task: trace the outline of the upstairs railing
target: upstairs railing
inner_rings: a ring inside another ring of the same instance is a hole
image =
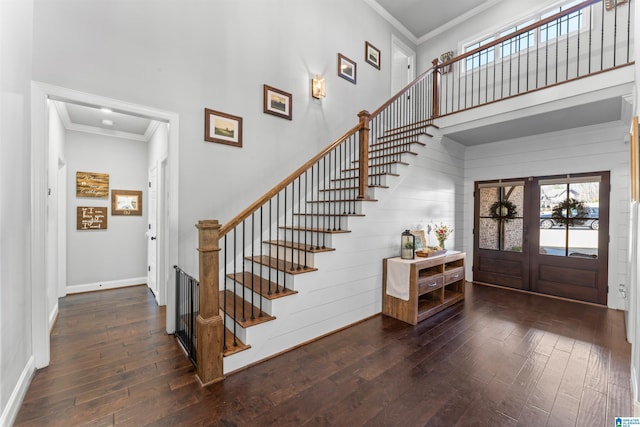
[[[503,36],[442,63],[434,60],[437,76],[433,102],[434,116],[440,116],[450,114],[584,77],[626,65],[631,62],[632,16],[631,0],[588,0]]]
[[[265,316],[261,296],[288,292],[290,276],[309,269],[306,254],[326,247],[324,232],[341,232],[340,216],[356,214],[356,203],[369,199],[369,187],[380,185],[383,175],[391,172],[391,162],[398,159],[412,139],[423,133],[434,118],[616,67],[629,62],[630,8],[623,15],[617,7],[609,18],[600,0],[590,0],[443,63],[435,65],[372,113],[360,112],[358,124],[340,137],[224,225],[215,220],[199,221],[200,295],[197,323],[197,374],[203,384],[223,379],[222,353],[238,343],[237,324],[259,323]],[[576,15],[589,22],[600,22],[598,43],[594,42],[595,27],[581,28],[578,35],[560,29],[563,25],[570,29]],[[543,46],[538,43],[524,48],[522,38],[538,37],[543,30],[547,35]],[[494,52],[502,48],[500,56]]]

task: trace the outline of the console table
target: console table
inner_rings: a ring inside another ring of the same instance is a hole
[[[383,314],[387,315],[414,325],[423,320],[464,299],[465,285],[465,274],[464,269],[465,253],[454,251],[449,251],[438,256],[405,260],[398,257],[385,259],[383,263]]]

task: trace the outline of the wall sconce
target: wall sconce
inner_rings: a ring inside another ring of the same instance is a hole
[[[312,96],[317,99],[325,98],[326,92],[325,79],[317,75],[311,81]]]

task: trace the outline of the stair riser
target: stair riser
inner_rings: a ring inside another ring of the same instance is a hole
[[[390,173],[398,173],[398,168],[403,165],[393,164],[387,164],[385,165],[370,165],[368,170],[370,174],[381,173],[385,172]],[[340,177],[343,178],[351,178],[353,173],[352,169],[346,171],[342,171]]]
[[[309,215],[305,216],[294,216],[294,224],[301,227],[316,228],[323,228],[330,227],[332,230],[334,227],[342,230],[348,230],[349,217],[328,217],[322,216]],[[298,242],[305,243],[303,235],[301,240]],[[307,241],[308,245],[311,242]]]
[[[247,330],[238,324],[233,321],[232,317],[226,314],[224,314],[226,328],[230,331],[234,332],[234,323],[236,327],[235,330],[236,338],[243,342],[247,344],[247,338],[246,334]],[[229,333],[228,330],[224,332]]]
[[[369,177],[369,185],[377,185],[388,186],[389,184],[388,180],[390,176],[384,175],[381,176]],[[349,179],[334,181],[332,184],[338,183],[339,186],[351,186],[358,185],[358,181],[357,178],[349,178]]]
[[[292,262],[298,264],[305,265],[309,267],[314,267],[315,254],[296,249],[286,248],[280,246],[276,248],[272,247],[271,257],[275,257],[277,256],[281,259]]]
[[[340,198],[344,198],[345,194],[349,196],[348,198],[353,199],[358,196],[358,191],[353,189],[343,190],[339,187],[342,186],[346,187],[350,185],[345,183],[346,181],[339,181],[331,184],[339,188],[332,189],[328,189],[320,192],[320,199],[323,200]],[[366,192],[367,197],[375,199],[376,197],[376,192],[377,188],[373,187],[368,187]],[[315,195],[314,198],[318,198]]]
[[[399,153],[397,149],[392,148],[378,152],[372,154],[372,158],[369,159],[368,165],[371,166],[377,164],[395,161],[407,161],[412,155],[408,153]],[[360,161],[355,161],[352,165],[358,165]]]
[[[346,202],[331,200],[327,198],[325,202],[321,203],[306,203],[307,214],[318,214],[322,215],[341,214],[362,214],[362,202],[356,201],[348,201]],[[313,227],[316,228],[326,228],[322,226],[323,222],[320,222],[320,227]],[[331,228],[333,228],[333,221],[331,224]],[[325,225],[329,222],[325,221]],[[313,224],[316,224],[315,220]]]
[[[246,283],[246,286],[236,282],[231,279],[227,278],[227,287],[226,289],[242,297],[244,289],[244,298],[255,306],[260,308],[260,300],[262,300],[262,310],[266,313],[271,314],[273,313],[272,300],[263,297],[257,292],[253,292],[251,289],[251,282]],[[260,282],[256,282],[254,286],[258,287]],[[272,292],[275,292],[276,288],[272,287]],[[255,271],[256,274],[259,274],[259,271]],[[265,286],[265,288],[265,294],[267,291]]]
[[[288,241],[296,241],[307,242],[308,244],[312,244],[316,246],[322,246],[330,248],[333,247],[332,242],[332,238],[331,234],[326,233],[310,232],[300,232],[292,230],[281,231],[281,238]]]
[[[286,284],[286,288],[294,290],[295,275],[290,274],[287,272],[279,271],[273,268],[246,260],[245,263],[245,267],[246,271],[251,271],[253,265],[253,270],[257,275],[262,267],[262,277],[282,286]]]

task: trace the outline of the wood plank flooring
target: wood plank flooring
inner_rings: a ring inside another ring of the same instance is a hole
[[[633,416],[629,383],[630,347],[624,340],[623,312],[490,287],[468,284],[467,300],[413,327],[381,315],[228,377],[224,381],[202,389],[195,380],[193,368],[172,337],[164,332],[165,309],[157,307],[146,287],[142,286],[69,296],[60,300],[59,317],[51,337],[51,365],[37,372],[17,418],[16,426],[172,426],[181,425],[240,426],[611,426],[615,416]]]

